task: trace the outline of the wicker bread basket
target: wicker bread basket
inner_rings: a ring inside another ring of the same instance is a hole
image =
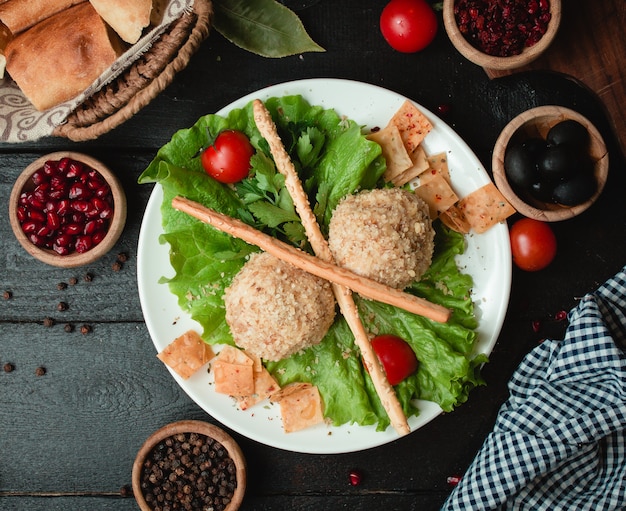
[[[168,28],[153,44],[147,52],[140,57],[122,74],[116,80],[105,86],[79,106],[68,116],[65,123],[56,127],[53,135],[76,141],[92,140],[122,124],[142,109],[172,82],[176,74],[186,67],[191,57],[197,50],[204,39],[208,36],[213,16],[212,4],[210,0],[195,0],[192,11],[184,14],[174,22]]]

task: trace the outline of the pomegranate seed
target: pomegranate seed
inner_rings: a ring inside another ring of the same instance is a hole
[[[85,253],[93,247],[93,241],[91,236],[82,235],[76,237],[75,250],[79,253]]]
[[[41,247],[45,247],[45,239],[42,237],[34,233],[33,233],[28,236],[28,237],[31,242],[32,243],[36,246]]]
[[[98,188],[95,192],[95,196],[102,199],[107,197],[110,196],[111,192],[110,187],[105,183],[102,187]]]
[[[68,235],[73,236],[77,235],[83,232],[83,228],[81,224],[77,223],[72,223],[64,225],[63,233]]]
[[[112,218],[113,214],[113,210],[111,207],[107,207],[100,212],[100,218],[104,219],[108,219]]]
[[[46,222],[46,216],[43,212],[43,211],[38,209],[34,209],[30,211],[28,215],[30,219],[36,222],[42,223]]]
[[[42,225],[37,231],[36,233],[37,235],[45,238],[50,236],[53,232],[53,231],[50,227],[46,225]]]
[[[60,216],[66,216],[70,211],[71,204],[69,199],[63,199],[58,202],[58,204],[57,211]]]
[[[563,321],[567,319],[567,312],[563,310],[561,310],[555,314],[555,320],[558,321]]]
[[[23,206],[18,206],[17,211],[17,218],[20,223],[23,223],[27,218],[27,211],[25,207]]]
[[[57,167],[59,171],[65,173],[67,170],[69,165],[72,160],[68,157],[63,158],[57,162]]]
[[[84,230],[84,234],[91,235],[95,234],[96,232],[104,229],[105,224],[104,220],[100,219],[91,220],[86,223]]]
[[[83,173],[84,168],[82,164],[76,161],[68,161],[66,169],[67,169],[65,174],[68,179],[74,179],[79,178]]]
[[[61,220],[58,214],[54,211],[49,211],[47,214],[46,218],[47,220],[46,224],[50,229],[55,230],[59,229],[61,225]]]
[[[107,233],[106,231],[102,230],[100,230],[93,234],[92,239],[93,244],[94,246],[100,243],[106,237]]]
[[[22,229],[25,234],[36,233],[34,232],[38,231],[41,225],[31,220],[28,220],[21,224]]]
[[[60,247],[69,248],[73,240],[73,236],[69,234],[62,234],[58,236],[57,236],[54,242],[54,243]]]
[[[43,171],[36,171],[32,176],[32,180],[35,185],[38,186],[43,183],[47,181],[48,177]]]
[[[71,202],[71,207],[74,211],[78,212],[83,213],[87,212],[90,208],[90,204],[88,201],[84,200],[76,200]]]
[[[362,475],[360,471],[358,470],[351,470],[349,474],[349,482],[351,486],[357,486],[361,484],[362,479]]]
[[[462,476],[458,475],[451,475],[453,476],[448,476],[446,479],[447,484],[449,484],[451,486],[457,486],[461,480]]]
[[[538,333],[541,329],[541,327],[542,325],[540,320],[533,320],[532,323],[532,330],[536,333]]]
[[[70,199],[80,199],[85,200],[90,198],[92,194],[87,185],[81,182],[77,182],[72,185],[69,190],[69,194],[68,195]]]
[[[62,246],[55,244],[53,244],[52,249],[57,253],[60,255],[67,255],[70,253],[70,249],[66,246]]]
[[[58,171],[58,166],[56,162],[50,161],[46,161],[43,166],[42,170],[45,175],[50,176],[55,175]]]

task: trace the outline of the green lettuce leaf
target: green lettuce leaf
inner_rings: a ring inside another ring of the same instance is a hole
[[[170,244],[170,260],[176,276],[162,280],[177,297],[179,305],[203,326],[202,338],[209,343],[234,343],[225,319],[223,293],[255,248],[171,208],[173,196],[180,195],[236,218],[306,250],[306,237],[281,175],[276,170],[266,142],[254,125],[251,103],[242,108],[233,110],[226,117],[207,115],[190,128],[177,132],[169,143],[162,147],[139,179],[140,183],[159,182],[163,187],[164,199],[161,209],[164,232],[161,242]],[[421,280],[411,285],[406,291],[453,309],[449,323],[441,324],[394,307],[355,296],[360,315],[369,332],[399,335],[411,344],[419,360],[418,371],[395,387],[406,416],[418,415],[415,399],[431,400],[448,412],[465,401],[472,388],[484,384],[480,376],[480,366],[488,360],[484,355],[474,356],[476,320],[470,293],[473,284],[471,276],[462,274],[457,267],[454,257],[464,252],[464,237],[435,221],[436,232],[434,262]],[[311,105],[299,95],[267,99],[266,105],[301,177],[320,226],[326,231],[333,210],[342,197],[362,189],[383,185],[381,178],[386,166],[380,147],[366,138],[357,124],[341,117],[334,111]],[[279,362],[266,362],[266,366],[282,386],[295,381],[314,383],[318,387],[324,401],[325,415],[336,425],[348,423],[374,425],[381,430],[389,426],[389,420],[363,364],[350,329],[343,318],[339,315],[320,344]],[[250,176],[235,186],[222,185],[205,174],[197,156],[208,140],[208,130],[215,133],[224,128],[238,129],[246,133],[257,152],[253,158]]]

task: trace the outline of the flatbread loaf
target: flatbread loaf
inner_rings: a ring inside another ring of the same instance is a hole
[[[0,4],[0,22],[7,27],[10,32],[15,35],[33,26],[43,20],[74,5],[84,2],[86,0],[8,0]]]
[[[121,40],[105,23],[90,3],[85,2],[64,10],[50,17],[16,36],[7,46],[5,54],[7,63],[6,69],[25,95],[33,104],[37,110],[45,110],[71,99],[88,88],[123,52],[124,46]]]
[[[112,27],[123,40],[131,44],[136,43],[139,39],[144,28],[150,24],[150,17],[152,9],[152,0],[90,0],[90,2],[103,19]]]

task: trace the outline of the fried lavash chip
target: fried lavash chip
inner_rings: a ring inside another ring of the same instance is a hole
[[[299,382],[287,385],[282,389],[271,396],[270,401],[279,403],[284,431],[287,433],[295,432],[324,422],[323,409],[322,401],[318,388],[312,384]]]
[[[203,341],[199,334],[193,330],[190,330],[173,340],[165,349],[156,355],[160,360],[172,369],[184,379],[188,379],[204,365],[212,359],[215,355],[211,347]]]

